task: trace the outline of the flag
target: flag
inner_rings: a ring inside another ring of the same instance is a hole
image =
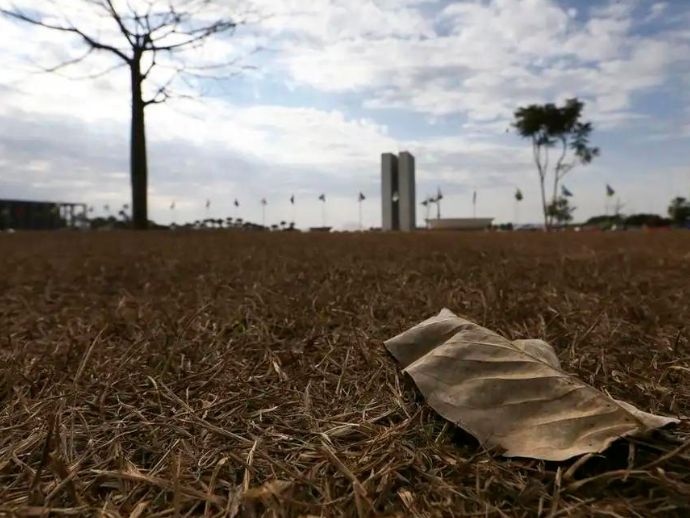
[[[520,189],[518,188],[515,193],[515,198],[518,202],[523,200],[523,195]]]
[[[170,206],[170,209],[173,210],[175,209],[175,201],[173,200]]]
[[[240,204],[239,203],[238,199],[235,199],[234,201],[234,205],[235,207],[239,207]]]
[[[212,200],[208,199],[207,198],[205,206],[207,210],[208,209],[209,209],[211,205],[211,201]]]
[[[267,206],[267,200],[264,198],[261,199],[261,204],[265,206],[266,204]]]
[[[477,194],[476,189],[473,193],[473,204],[476,204],[477,196]]]
[[[615,190],[608,184],[606,186],[606,193],[609,198],[615,194]]]
[[[426,206],[424,207],[428,206],[428,204],[433,200],[429,199],[424,199],[421,203],[421,205]]]
[[[437,195],[434,201],[438,202],[439,201],[444,198],[440,189],[441,188],[438,188],[437,193]]]
[[[322,193],[318,198],[320,201],[324,202],[326,201],[326,197],[325,194]]]
[[[573,195],[574,194],[570,191],[563,185],[561,188],[561,192],[564,197],[572,197]]]
[[[366,199],[365,195],[361,192],[360,192],[358,197],[358,201],[360,201],[360,202],[365,200]]]
[[[291,195],[290,200],[290,202],[293,206],[295,202],[295,198],[294,195],[295,194]]]

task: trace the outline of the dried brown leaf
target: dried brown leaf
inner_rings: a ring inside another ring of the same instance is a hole
[[[618,401],[562,370],[556,354],[548,344],[540,340],[521,340],[513,342],[472,322],[462,319],[445,308],[436,316],[387,341],[385,345],[415,382],[429,403],[440,415],[471,433],[488,449],[501,449],[505,455],[560,461],[581,454],[604,451],[616,438],[640,434],[679,420],[646,413],[625,402]]]

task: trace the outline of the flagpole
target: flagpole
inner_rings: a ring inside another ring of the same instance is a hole
[[[325,201],[322,201],[322,227],[325,227],[326,225],[326,216]]]
[[[472,219],[476,219],[476,204],[477,194],[476,187],[473,188],[472,203]]]
[[[360,231],[363,231],[362,212],[362,201],[360,197],[358,200],[358,207],[359,221],[359,225]]]

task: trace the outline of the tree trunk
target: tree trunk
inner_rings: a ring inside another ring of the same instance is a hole
[[[567,142],[565,138],[561,137],[562,151],[554,169],[554,177],[553,194],[551,203],[555,207],[558,197],[558,189],[559,183],[562,178],[561,171],[562,171],[561,167],[567,151]],[[551,224],[553,224],[554,217],[551,217]]]
[[[544,229],[546,232],[549,228],[549,223],[547,209],[545,189],[546,171],[544,171],[543,166],[541,162],[541,152],[539,146],[533,137],[532,144],[533,142],[533,154],[535,162],[537,166],[539,176],[541,192],[542,206],[543,211],[545,228]]]
[[[132,102],[130,168],[132,193],[132,220],[134,229],[146,229],[148,225],[147,202],[147,158],[145,128],[145,105],[142,95],[142,84],[143,80],[140,67],[141,52],[135,52],[131,65],[131,76]]]
[[[555,212],[557,208],[556,205],[558,197],[558,172],[554,170],[554,185],[553,189],[552,198],[550,204],[554,209],[554,213],[550,219],[550,223],[553,227],[557,223],[557,219],[555,216]]]
[[[545,231],[548,231],[550,227],[548,212],[548,208],[546,200],[545,187],[544,182],[545,184],[545,177],[540,174],[540,180],[541,194],[543,211],[544,217]]]

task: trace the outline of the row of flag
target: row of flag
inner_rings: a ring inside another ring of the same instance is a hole
[[[562,196],[567,197],[573,197],[574,195],[565,185],[561,185],[561,192]],[[514,198],[519,202],[523,200],[524,198],[522,191],[518,188],[515,193]],[[606,184],[606,193],[607,197],[612,197],[616,191],[608,184]],[[473,199],[476,203],[476,192],[475,190]]]
[[[439,187],[436,195],[424,199],[420,204],[426,207],[434,203],[439,203],[443,198],[442,192]],[[565,185],[561,185],[561,194],[565,197],[573,197],[574,195]],[[514,196],[516,201],[520,202],[525,198],[520,188],[517,188]],[[611,197],[617,192],[608,184],[606,184],[606,196]],[[358,193],[358,202],[364,201],[367,197],[361,192]],[[326,195],[322,193],[318,197],[318,201],[326,202]],[[235,198],[233,205],[239,209],[240,205],[239,199]],[[296,204],[294,194],[290,196],[289,200],[292,205]],[[206,209],[211,208],[211,200],[207,199],[205,205]],[[477,191],[473,191],[473,203],[477,202]],[[108,213],[110,209],[109,204],[105,204],[102,209]],[[268,204],[266,198],[261,198],[260,203],[265,206]],[[177,202],[173,200],[170,206],[170,210],[174,210]],[[395,192],[393,195],[393,201],[398,201],[399,198]],[[123,210],[128,210],[130,205],[124,204],[122,207]],[[94,208],[92,206],[88,208],[88,212],[93,212]]]
[[[421,202],[422,205],[426,207],[431,204],[440,202],[443,198],[443,195],[439,187],[436,196],[427,197],[426,199]]]
[[[326,216],[325,210],[326,194],[321,192],[317,199],[323,203],[322,210],[322,214],[323,226],[325,226]],[[358,194],[357,200],[359,204],[359,213],[360,227],[362,227],[362,210],[361,203],[367,198],[361,191]],[[265,225],[266,215],[266,207],[268,204],[267,198],[263,198],[259,201],[262,206],[262,221]],[[290,203],[294,208],[296,199],[294,194],[292,194],[289,199]],[[211,200],[207,198],[205,205],[206,210],[209,210],[211,206]],[[235,197],[233,204],[236,208],[240,208],[240,201]],[[170,209],[174,211],[176,206],[176,202],[174,199],[170,205]],[[294,220],[294,213],[293,218]]]
[[[361,202],[365,200],[366,196],[361,192],[359,192],[358,197],[358,201]],[[318,200],[324,202],[326,201],[326,195],[323,193],[318,196]],[[261,205],[267,206],[268,202],[265,197],[260,200]],[[208,209],[211,207],[211,200],[207,199],[205,204],[205,208]],[[240,207],[240,203],[238,199],[234,199],[233,205],[238,208]],[[295,196],[291,195],[289,199],[290,202],[293,206],[295,203]],[[170,205],[170,209],[174,210],[176,206],[176,201],[173,200]],[[104,205],[104,210],[109,210],[108,205]]]
[[[426,207],[431,204],[440,202],[443,198],[443,195],[439,187],[436,196],[428,197],[421,202],[422,205]],[[477,193],[475,190],[473,193],[473,203],[476,203],[477,197]],[[519,195],[521,200],[522,195],[518,188]],[[517,192],[516,195],[517,197]]]
[[[110,205],[108,204],[104,204],[103,207],[103,209],[105,212],[109,212],[110,210]],[[129,204],[123,204],[122,206],[122,210],[128,210],[129,208]],[[92,206],[88,208],[89,212],[93,212],[93,206]]]

